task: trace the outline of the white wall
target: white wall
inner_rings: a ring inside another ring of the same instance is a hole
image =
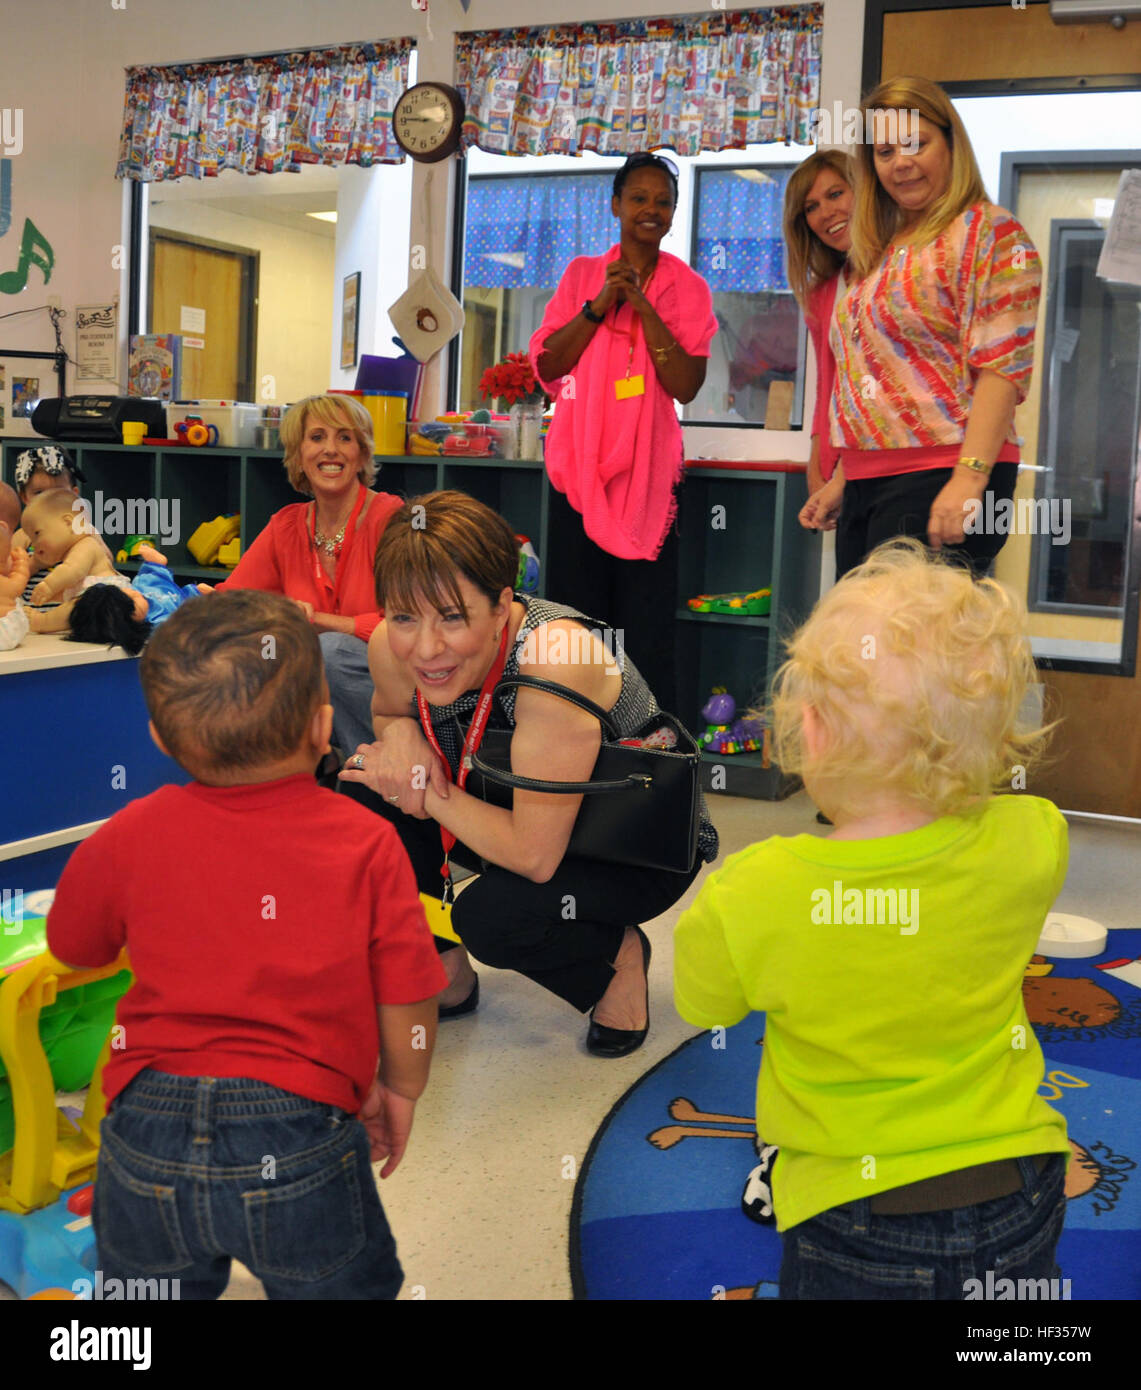
[[[400,355],[391,340],[395,331],[386,311],[407,288],[408,272],[407,246],[412,190],[411,171],[404,166],[381,166],[368,170],[350,168],[340,171],[337,201],[338,212],[334,285],[334,326],[327,368],[329,383],[339,388],[353,388],[358,368],[341,370],[341,305],[344,278],[356,271],[362,272],[358,338],[359,352],[387,356]]]
[[[403,0],[256,0],[236,6],[232,0],[51,0],[50,4],[23,7],[7,27],[0,53],[0,105],[24,112],[24,145],[12,161],[13,225],[0,244],[0,271],[12,268],[24,217],[30,217],[54,247],[55,269],[48,287],[33,268],[28,289],[16,296],[0,296],[0,313],[26,308],[44,309],[49,295],[58,296],[73,317],[76,305],[126,298],[128,269],[121,248],[126,240],[126,189],[114,179],[127,66],[160,64],[333,45],[408,34],[417,37],[419,78],[452,80],[455,31],[701,12],[704,4],[690,0],[477,0],[467,16],[457,0],[431,0],[432,39],[427,38],[427,17]],[[863,0],[825,0],[821,104],[857,102],[863,25]],[[426,165],[414,170],[410,242],[426,244],[429,260],[447,280],[453,162],[436,167],[428,209]],[[807,439],[802,433],[710,431],[687,431],[688,452],[775,458],[807,457]],[[46,311],[3,321],[0,347],[52,348]],[[443,390],[438,358],[427,375],[424,409],[439,408]],[[74,354],[74,317],[64,323],[65,345]]]
[[[151,207],[150,226],[197,236],[259,253],[258,316],[258,344],[254,388],[259,403],[287,403],[325,389],[333,334],[327,305],[334,274],[334,242],[331,237],[297,231],[266,220],[231,213],[190,201],[172,201]],[[273,377],[268,390],[262,389],[265,377]]]

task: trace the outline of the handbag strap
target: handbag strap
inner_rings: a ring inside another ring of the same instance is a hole
[[[511,677],[505,677],[499,681],[496,687],[496,694],[509,687],[524,687],[536,689],[542,692],[558,696],[577,706],[597,718],[610,742],[618,742],[620,734],[609,713],[587,697],[574,690],[540,678],[521,675]],[[560,786],[569,784],[554,784]]]
[[[484,762],[476,752],[471,757],[472,766],[488,780],[502,786],[545,793],[564,794],[588,794],[626,791],[637,788],[651,789],[654,778],[648,773],[631,773],[621,779],[580,782],[556,782],[530,778],[498,769]]]

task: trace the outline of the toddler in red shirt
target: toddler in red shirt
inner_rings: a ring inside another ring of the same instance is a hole
[[[108,963],[126,945],[135,981],[118,1006],[116,1042],[103,1077],[108,1102],[92,1212],[103,1279],[174,1276],[181,1298],[217,1298],[237,1257],[260,1278],[270,1299],[392,1299],[403,1278],[369,1161],[386,1160],[380,1177],[389,1177],[405,1153],[416,1101],[426,1085],[436,1026],[436,995],[446,986],[406,854],[390,824],[316,784],[311,771],[329,743],[332,713],[317,638],[296,604],[278,595],[247,590],[187,602],[151,639],[139,664],[155,742],[197,780],[132,801],[77,848],[61,877],[47,927],[50,950],[78,967]]]

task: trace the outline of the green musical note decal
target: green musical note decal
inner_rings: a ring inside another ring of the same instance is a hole
[[[7,233],[11,222],[11,162],[7,159],[0,159],[0,238]]]
[[[18,263],[16,269],[0,274],[0,293],[13,294],[20,292],[27,284],[29,266],[34,265],[43,271],[45,285],[49,282],[54,264],[54,250],[30,219],[25,219]]]

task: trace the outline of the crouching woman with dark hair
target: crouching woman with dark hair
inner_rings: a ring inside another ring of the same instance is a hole
[[[515,790],[510,810],[488,804],[463,789],[466,761],[487,728],[511,730],[511,768],[519,776],[562,782],[589,781],[602,741],[597,719],[558,696],[526,687],[492,694],[500,678],[537,677],[573,690],[608,711],[620,737],[629,737],[658,712],[658,703],[627,655],[619,659],[589,618],[573,609],[513,591],[518,561],[517,541],[505,519],[461,492],[440,492],[412,499],[389,521],[376,554],[377,596],[387,615],[368,644],[377,742],[359,747],[341,775],[354,794],[396,824],[424,892],[440,893],[447,858],[480,871],[454,902],[452,926],[472,955],[486,964],[522,973],[591,1017],[586,1047],[597,1056],[623,1056],[642,1045],[648,1030],[647,973],[651,947],[640,926],[675,904],[717,849],[717,835],[703,808],[697,862],[688,873],[672,873],[577,858],[567,853],[582,797]],[[478,1002],[478,982],[463,949],[437,938],[450,987],[440,997],[441,1017],[469,1011]]]

